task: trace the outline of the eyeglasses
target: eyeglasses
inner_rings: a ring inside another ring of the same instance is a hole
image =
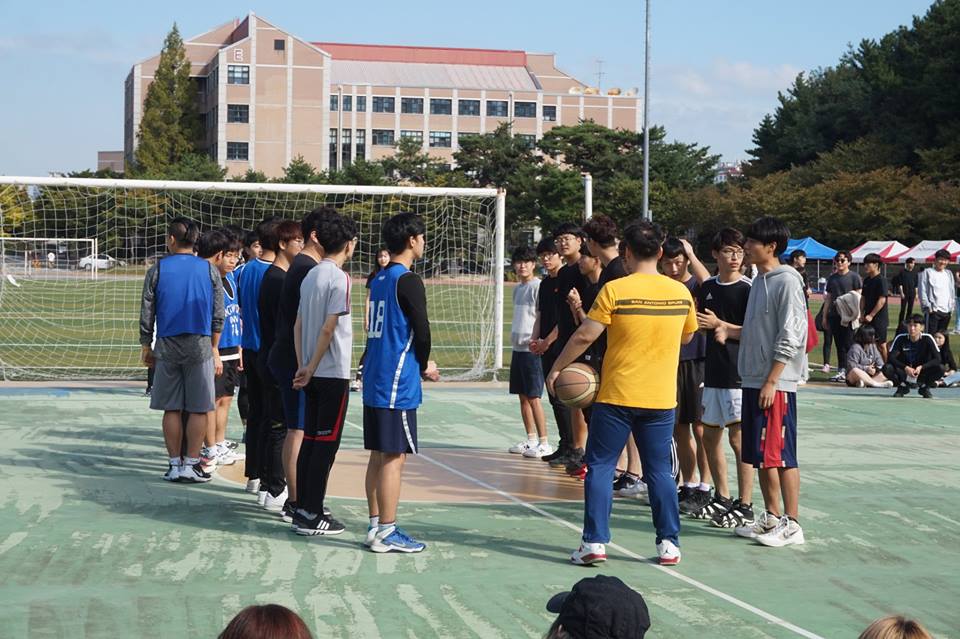
[[[744,251],[741,249],[733,249],[727,248],[729,249],[724,249],[720,251],[723,256],[729,258],[737,257],[741,257],[744,255]]]
[[[841,257],[842,258],[837,258],[835,259],[835,263],[845,263],[849,261],[845,258]]]
[[[576,236],[569,234],[558,236],[555,240],[555,244],[571,243],[577,239]]]

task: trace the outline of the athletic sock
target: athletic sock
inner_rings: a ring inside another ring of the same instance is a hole
[[[369,524],[370,528],[377,528],[379,525],[379,516],[370,516],[369,519]]]
[[[200,460],[198,459],[200,458],[186,457],[183,460],[183,466],[193,466],[199,464]]]
[[[377,534],[379,538],[383,538],[389,536],[396,528],[395,522],[391,522],[389,523],[383,523],[379,524]]]
[[[548,445],[548,437],[544,436],[546,437],[539,437],[538,440],[539,444],[544,446]]]
[[[711,486],[709,484],[703,483],[702,482],[698,484],[698,488],[699,490],[704,492],[708,492],[711,490]]]
[[[686,482],[685,481],[684,486],[688,488],[698,488],[700,484],[697,482]]]
[[[532,444],[537,444],[538,442],[538,438],[536,434],[534,433],[527,433],[527,443]]]
[[[179,457],[173,457],[169,459],[169,464],[172,466],[180,466],[182,463],[182,459]]]

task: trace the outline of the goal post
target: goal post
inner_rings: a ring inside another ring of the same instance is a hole
[[[412,268],[425,280],[431,324],[433,355],[446,379],[479,379],[491,376],[503,365],[505,193],[496,189],[397,187],[225,182],[197,182],[0,176],[0,379],[141,379],[146,373],[139,361],[139,304],[145,271],[166,253],[166,224],[180,214],[195,220],[203,232],[228,225],[249,231],[261,220],[273,216],[297,220],[319,206],[330,205],[357,222],[359,241],[352,260],[345,265],[353,280],[354,366],[364,348],[363,319],[366,276],[374,266],[383,222],[396,213],[408,211],[422,215],[427,227],[426,253]]]

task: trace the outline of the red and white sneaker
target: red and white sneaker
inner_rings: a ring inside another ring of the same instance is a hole
[[[676,565],[680,563],[681,557],[680,549],[671,541],[667,539],[665,539],[657,544],[657,550],[660,565]]]
[[[570,558],[572,562],[577,565],[591,565],[606,561],[607,557],[605,550],[605,545],[601,543],[591,543],[582,541],[578,549],[572,553]]]

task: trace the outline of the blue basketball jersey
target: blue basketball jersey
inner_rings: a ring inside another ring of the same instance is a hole
[[[260,322],[258,304],[260,289],[265,272],[272,264],[258,258],[246,264],[239,279],[238,288],[239,300],[243,325],[242,338],[242,348],[254,351],[260,351]]]
[[[363,404],[368,407],[410,410],[417,408],[422,402],[420,366],[413,349],[413,330],[397,299],[397,282],[410,271],[401,264],[392,263],[378,273],[370,283],[370,300],[366,356],[363,369]]]
[[[235,348],[241,346],[242,330],[242,323],[238,299],[237,282],[233,272],[227,272],[225,279],[227,284],[224,288],[224,325],[219,343],[219,349]]]
[[[210,336],[213,311],[213,299],[214,291],[210,273],[210,263],[192,254],[171,254],[158,261],[158,276],[155,294],[156,322],[157,338],[163,338],[186,334]]]

